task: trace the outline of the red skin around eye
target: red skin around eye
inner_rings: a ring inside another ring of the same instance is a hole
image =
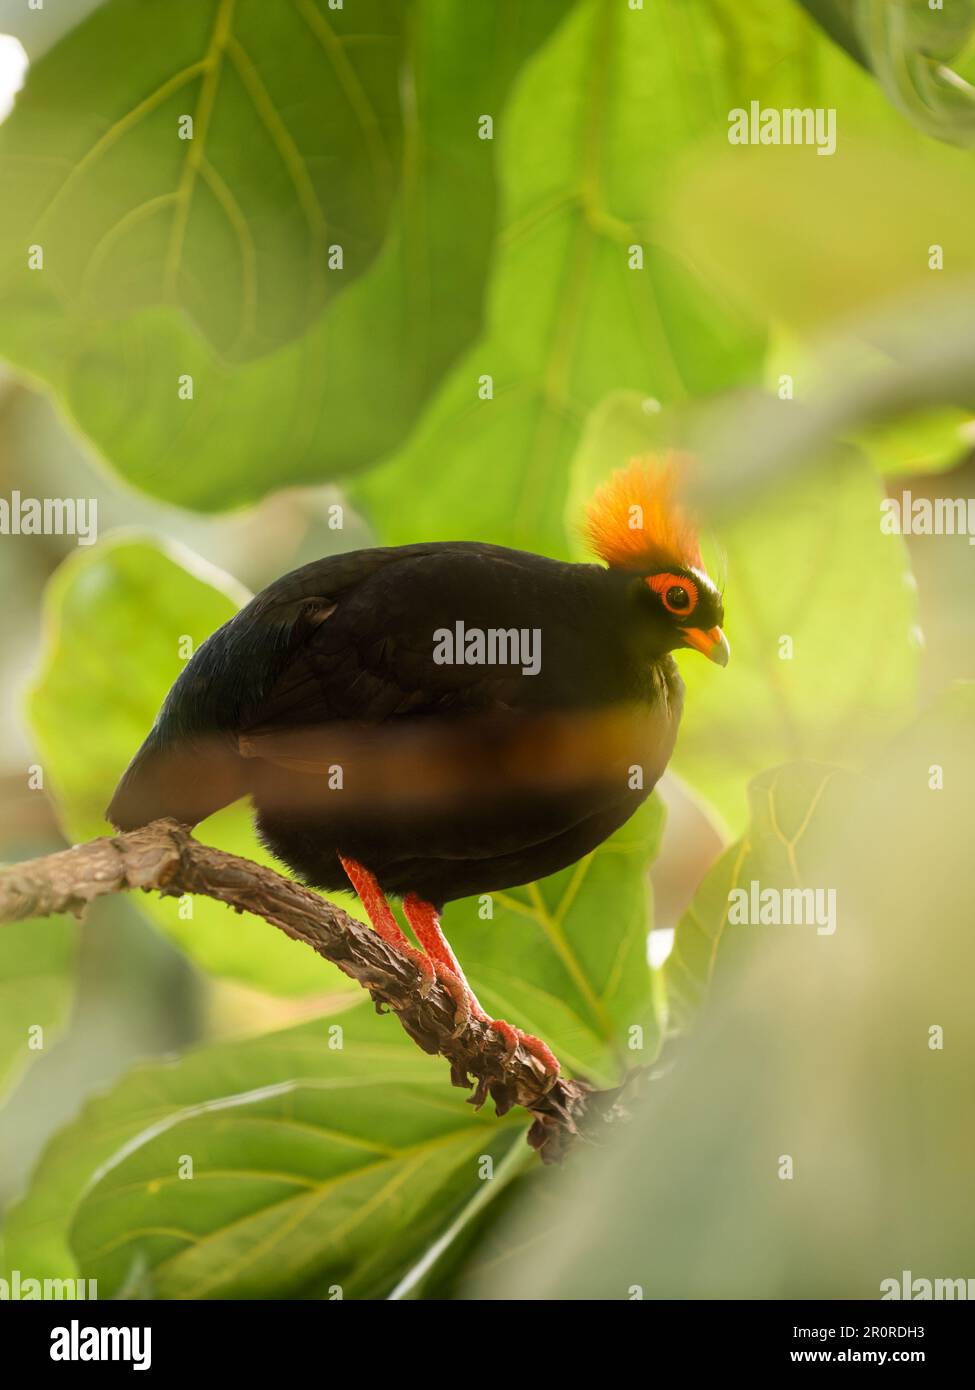
[[[693,581],[684,576],[666,573],[649,576],[645,581],[649,587],[659,594],[664,607],[676,616],[681,617],[686,617],[691,615],[696,607],[698,599],[698,593],[697,588]],[[676,609],[669,604],[666,597],[667,591],[673,587],[681,587],[688,593],[689,605],[683,609]]]

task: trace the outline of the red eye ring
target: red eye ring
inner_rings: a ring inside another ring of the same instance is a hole
[[[675,616],[685,618],[692,614],[698,603],[698,590],[695,582],[683,574],[663,573],[649,576],[646,580],[647,585],[658,594],[664,607]],[[669,602],[669,591],[675,589],[684,590],[688,600],[686,607],[678,607]]]

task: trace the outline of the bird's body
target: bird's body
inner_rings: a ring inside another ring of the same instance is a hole
[[[399,897],[411,891],[439,906],[457,897],[503,889],[556,872],[591,851],[629,817],[651,790],[672,753],[684,688],[670,655],[652,656],[633,629],[629,579],[595,565],[570,564],[492,545],[446,543],[360,551],[315,562],[274,582],[200,647],[181,676],[108,811],[122,829],[166,814],[195,823],[241,792],[253,796],[259,832],[271,850],[314,887],[347,889],[340,853],[367,865],[385,891]],[[617,769],[593,768],[592,750],[578,745],[606,727],[587,716],[618,707],[627,711],[628,756]],[[491,632],[506,634],[505,663],[437,662],[435,633],[448,633],[461,659]],[[394,794],[385,756],[374,756],[375,743],[395,761],[416,745],[425,757],[425,776]],[[517,758],[532,763],[545,758],[535,778],[500,775]],[[559,736],[550,750],[539,749],[551,715]],[[529,650],[539,669],[526,675],[522,658]],[[438,761],[451,763],[449,787],[437,770]]]
[[[723,664],[729,650],[719,627],[723,608],[687,532],[661,512],[638,545],[617,527],[620,502],[647,479],[631,470],[591,515],[594,544],[610,565],[566,563],[493,545],[459,542],[364,550],[319,560],[273,582],[199,648],[173,687],[152,730],[116,790],[107,815],[122,830],[168,815],[191,825],[244,794],[253,802],[259,834],[272,852],[309,884],[329,890],[356,888],[381,934],[411,951],[384,898],[398,895],[426,955],[421,965],[447,977],[484,1018],[439,927],[439,911],[447,900],[513,887],[556,872],[586,855],[624,823],[651,791],[673,753],[684,691],[671,650],[693,646]],[[548,1066],[555,1060],[537,1039],[527,1039]],[[498,1023],[513,1044],[527,1036]],[[656,491],[646,505],[661,510]]]

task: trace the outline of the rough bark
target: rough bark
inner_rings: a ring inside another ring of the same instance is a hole
[[[99,896],[133,890],[156,891],[165,896],[204,895],[260,917],[330,961],[370,993],[379,1011],[393,1011],[408,1034],[425,1052],[446,1057],[454,1085],[475,1090],[471,1101],[478,1107],[490,1096],[500,1115],[519,1104],[534,1116],[527,1140],[546,1162],[560,1162],[576,1140],[597,1141],[605,1126],[625,1118],[624,1096],[641,1084],[644,1072],[634,1073],[620,1089],[598,1091],[582,1080],[551,1077],[533,1055],[519,1045],[510,1053],[498,1033],[473,1017],[457,1035],[455,1000],[438,980],[430,987],[408,956],[316,893],[268,868],[198,842],[186,827],[173,820],[159,820],[137,830],[98,839],[0,871],[0,923],[67,912],[78,916]]]

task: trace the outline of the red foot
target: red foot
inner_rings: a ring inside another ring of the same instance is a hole
[[[519,1043],[542,1063],[546,1070],[556,1077],[560,1076],[560,1063],[546,1043],[542,1040],[502,1020],[489,1020],[490,1026],[504,1038],[510,1054]]]
[[[404,914],[422,947],[433,962],[438,976],[449,990],[457,1006],[454,1036],[460,1036],[472,1017],[487,1018],[468,984],[461,968],[439,925],[439,914],[434,906],[422,900],[415,894],[408,894],[403,901]]]
[[[409,894],[404,900],[404,910],[410,925],[424,949],[437,965],[438,973],[447,972],[440,978],[451,976],[463,986],[468,1002],[467,1016],[457,1030],[462,1032],[470,1016],[489,1024],[504,1038],[510,1053],[520,1043],[556,1077],[560,1074],[560,1064],[550,1049],[542,1040],[515,1027],[502,1020],[491,1020],[470,988],[454,953],[442,931],[437,910],[414,894]]]
[[[457,1038],[465,1031],[473,1015],[472,1000],[475,1005],[476,1000],[464,982],[452,971],[438,962],[433,962],[437,977],[449,992],[455,1004],[454,1027],[452,1037]]]

